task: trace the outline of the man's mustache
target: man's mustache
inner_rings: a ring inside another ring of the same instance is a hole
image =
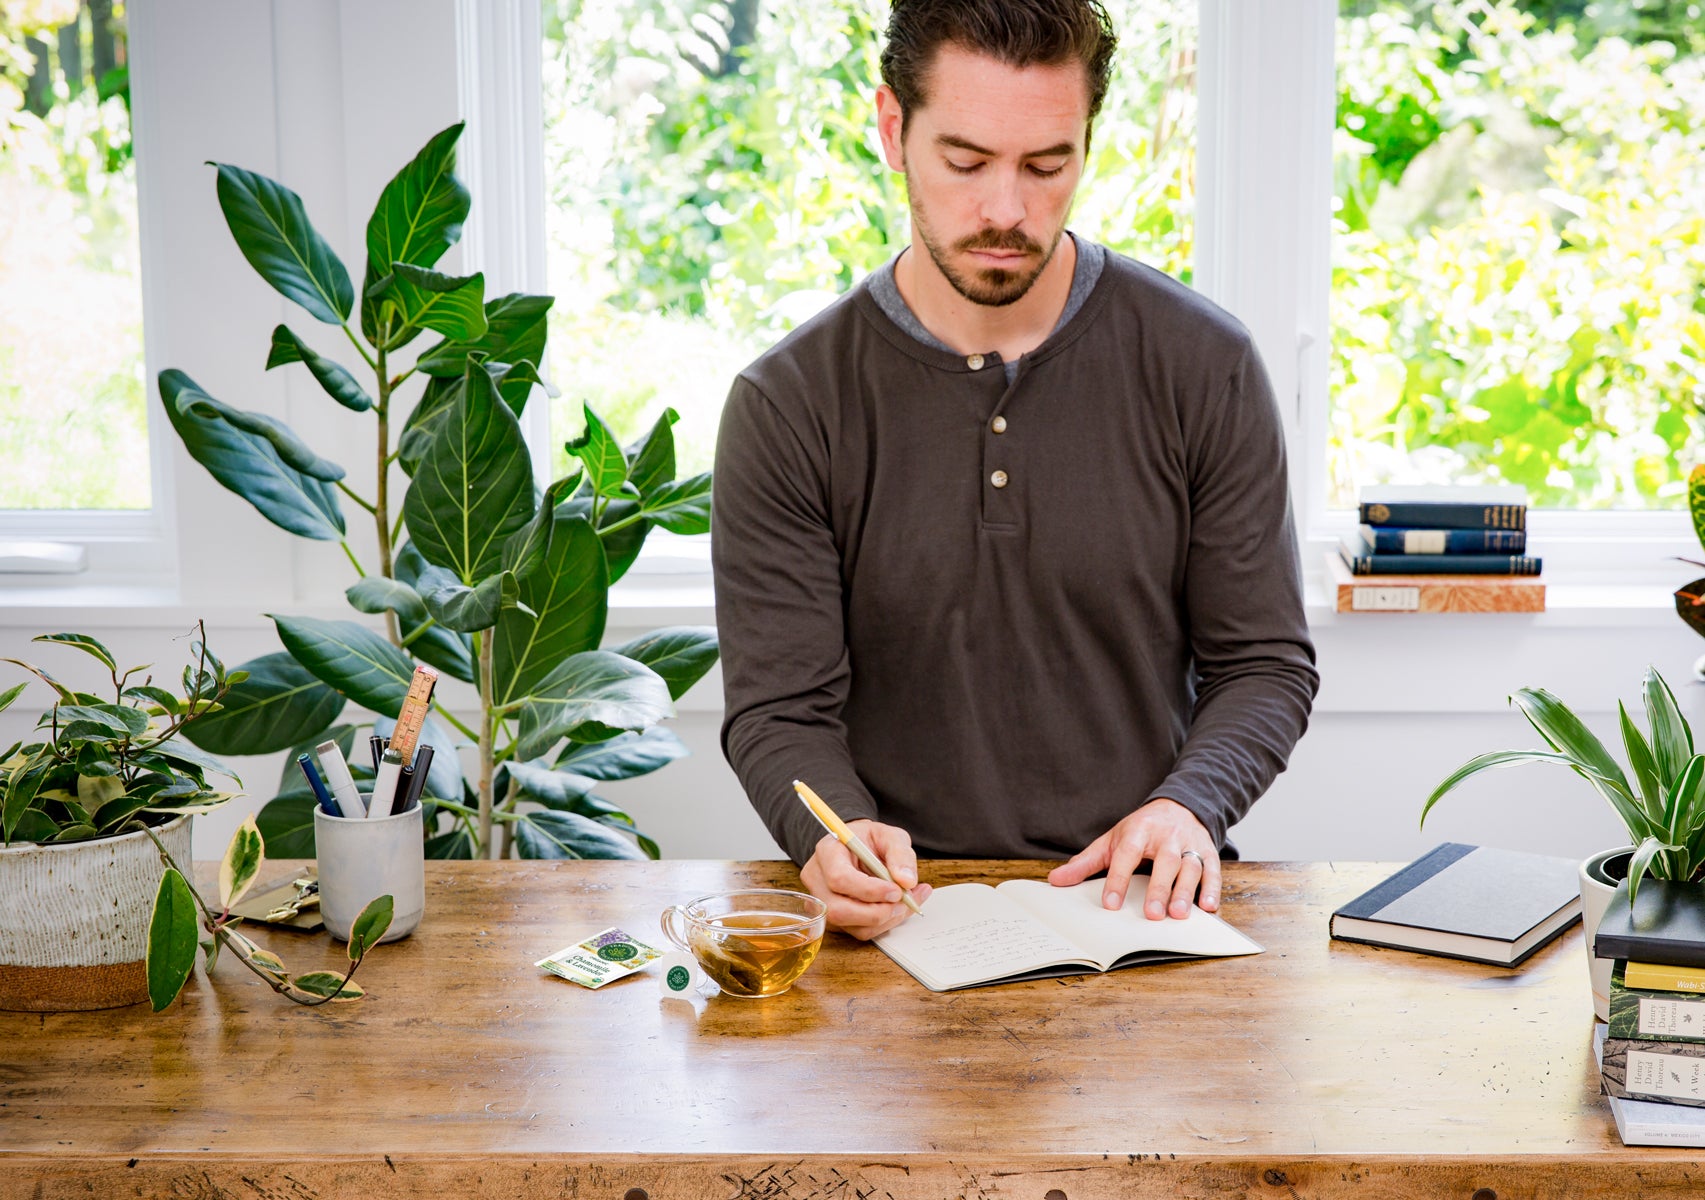
[[[1034,254],[1042,251],[1040,245],[1019,229],[1003,230],[988,229],[956,242],[955,249],[963,252],[987,250],[992,251],[1017,251]]]

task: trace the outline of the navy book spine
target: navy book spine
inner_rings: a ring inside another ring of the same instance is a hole
[[[1362,524],[1385,527],[1524,530],[1526,506],[1447,502],[1413,501],[1409,502],[1362,502],[1359,507],[1359,519]]]
[[[1526,530],[1456,529],[1425,529],[1391,526],[1364,526],[1359,530],[1371,554],[1488,554],[1523,555],[1526,549]]]
[[[1543,560],[1534,557],[1475,554],[1435,554],[1421,555],[1356,553],[1353,544],[1340,544],[1340,556],[1354,576],[1434,574],[1449,574],[1503,576],[1539,576]]]

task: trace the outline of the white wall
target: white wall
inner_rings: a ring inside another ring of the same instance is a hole
[[[170,365],[187,370],[217,397],[290,421],[308,441],[347,465],[371,453],[371,421],[327,403],[304,371],[262,372],[271,326],[282,320],[322,349],[342,355],[341,337],[272,293],[245,264],[233,245],[215,202],[211,160],[228,160],[282,180],[301,194],[320,231],[359,279],[365,219],[383,182],[431,135],[486,95],[489,143],[500,119],[490,112],[491,81],[469,81],[467,55],[457,53],[472,28],[482,38],[526,18],[522,0],[272,0],[222,5],[162,0],[132,7],[140,155],[143,156],[150,375]],[[1640,673],[1649,662],[1680,684],[1700,644],[1675,618],[1661,582],[1631,588],[1553,587],[1553,611],[1537,616],[1341,615],[1311,606],[1324,684],[1309,733],[1297,748],[1291,767],[1233,836],[1248,858],[1406,859],[1441,839],[1467,840],[1583,856],[1619,839],[1617,821],[1583,781],[1543,765],[1483,777],[1443,802],[1424,832],[1415,827],[1422,798],[1453,766],[1484,750],[1538,744],[1504,699],[1514,687],[1537,683],[1557,692],[1612,738],[1617,699],[1634,701]],[[96,682],[79,672],[75,655],[27,642],[34,633],[72,629],[102,637],[126,663],[157,661],[174,677],[187,653],[186,642],[171,641],[205,616],[212,645],[231,664],[279,648],[261,613],[280,612],[348,618],[341,595],[350,570],[335,544],[310,544],[276,530],[174,447],[163,509],[182,569],[177,586],[163,591],[79,591],[15,580],[0,593],[0,656],[33,658],[73,681]],[[773,857],[778,851],[745,802],[718,749],[720,679],[715,673],[684,699],[675,725],[694,755],[650,777],[608,786],[670,857]],[[610,641],[624,640],[659,623],[710,623],[703,591],[617,595]],[[198,856],[217,856],[232,828],[268,794],[280,770],[281,754],[237,764],[256,800],[238,802],[202,822],[195,837]],[[40,687],[0,720],[0,746],[27,736]],[[525,248],[489,251],[479,266],[508,267],[502,287],[530,286],[514,259]],[[508,201],[504,225],[484,232],[482,246],[506,243],[506,230],[529,219]],[[357,553],[371,555],[372,538],[350,509]],[[506,199],[475,194],[476,215]],[[452,703],[469,704],[469,692],[449,692]]]

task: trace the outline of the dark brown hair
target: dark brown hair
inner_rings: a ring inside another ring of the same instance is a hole
[[[881,75],[900,102],[905,127],[913,110],[926,104],[926,80],[940,46],[951,43],[995,58],[1011,67],[1052,66],[1077,61],[1085,67],[1089,96],[1089,120],[1098,114],[1108,88],[1116,38],[1108,15],[1099,0],[894,0],[881,59]]]

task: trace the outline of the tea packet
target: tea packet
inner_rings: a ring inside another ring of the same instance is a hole
[[[610,928],[538,961],[535,965],[557,976],[588,988],[595,989],[639,971],[663,956],[663,952],[643,942],[618,928]]]

